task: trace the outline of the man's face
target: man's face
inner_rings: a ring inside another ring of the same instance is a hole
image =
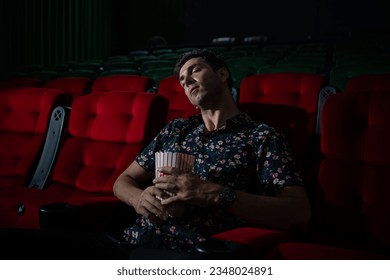
[[[206,101],[213,96],[217,97],[219,89],[223,82],[221,77],[218,72],[213,70],[202,58],[198,57],[199,58],[193,58],[189,60],[184,64],[180,70],[179,75],[179,80],[182,87],[184,88],[186,95],[192,104],[196,106],[201,106]]]

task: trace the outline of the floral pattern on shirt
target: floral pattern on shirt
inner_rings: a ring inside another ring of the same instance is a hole
[[[191,117],[187,119],[177,119],[166,125],[155,138],[136,159],[139,165],[153,175],[155,171],[155,152],[164,151],[187,153],[195,156],[195,161],[193,173],[199,175],[201,179],[208,180],[221,185],[256,194],[271,196],[279,189],[289,185],[304,185],[293,159],[289,145],[284,136],[268,125],[251,120],[248,114],[242,113],[231,119],[227,120],[225,127],[205,134],[205,126],[200,115]],[[173,249],[179,244],[192,244],[214,233],[231,228],[245,225],[244,222],[220,209],[203,209],[187,205],[183,218],[177,221],[170,221],[165,225],[155,225],[143,217],[138,218],[136,225],[127,229],[126,236],[131,243],[141,243],[140,238],[133,238],[134,232],[140,231],[144,232],[146,228],[164,237],[162,243]]]

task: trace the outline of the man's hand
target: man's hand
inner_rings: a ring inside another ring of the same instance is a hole
[[[167,219],[169,217],[169,213],[167,207],[165,207],[157,197],[161,197],[162,198],[167,196],[162,190],[153,186],[149,186],[142,192],[137,202],[134,206],[136,212],[144,216],[152,221],[157,223]]]
[[[176,168],[172,167],[162,167],[159,171],[167,175],[153,179],[156,188],[174,194],[171,196],[166,198],[161,201],[162,205],[167,205],[177,201],[181,201],[201,207],[208,207],[217,205],[219,201],[219,194],[223,187],[220,185],[211,183],[203,180],[198,176],[188,173],[183,172]]]

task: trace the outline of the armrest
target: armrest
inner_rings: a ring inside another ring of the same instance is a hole
[[[133,208],[125,204],[114,197],[80,197],[80,198],[64,200],[65,201],[45,205],[40,208],[39,213],[40,225],[42,229],[59,229],[86,230],[96,232],[105,232],[118,230],[124,228],[130,224],[134,223],[137,216]]]
[[[49,204],[42,206],[39,210],[39,218],[40,228],[46,230],[76,230],[82,228],[81,219],[80,220],[81,212],[81,207],[63,202]]]
[[[217,239],[233,242],[237,244],[245,245],[247,249],[247,254],[246,258],[258,258],[268,253],[268,251],[276,245],[282,242],[292,241],[298,238],[292,233],[285,231],[269,229],[252,227],[241,227],[222,232],[217,234],[212,235],[212,238]]]
[[[237,243],[232,241],[219,239],[215,238],[209,238],[202,242],[199,242],[195,247],[197,253],[201,259],[247,259],[248,257],[249,248],[245,245]]]
[[[44,146],[36,169],[32,179],[28,186],[31,188],[44,189],[51,171],[60,147],[61,141],[69,114],[70,108],[61,106],[56,106],[52,112],[51,117],[49,124]]]

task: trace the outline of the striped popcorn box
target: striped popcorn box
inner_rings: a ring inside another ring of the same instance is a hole
[[[155,155],[155,171],[156,177],[164,176],[164,174],[160,172],[158,172],[158,169],[162,167],[175,167],[182,171],[187,172],[191,172],[194,164],[195,158],[194,156],[182,153],[170,152],[156,152]]]
[[[157,170],[161,167],[175,167],[182,171],[187,172],[191,172],[194,165],[195,160],[194,156],[182,153],[168,152],[155,152],[155,171],[156,177],[164,176],[165,174]],[[175,202],[174,204],[170,205],[169,209],[170,217],[173,218],[178,218],[182,216],[185,207],[183,202]],[[176,194],[165,191],[166,197],[173,196]],[[162,197],[156,196],[160,201],[164,199]]]

